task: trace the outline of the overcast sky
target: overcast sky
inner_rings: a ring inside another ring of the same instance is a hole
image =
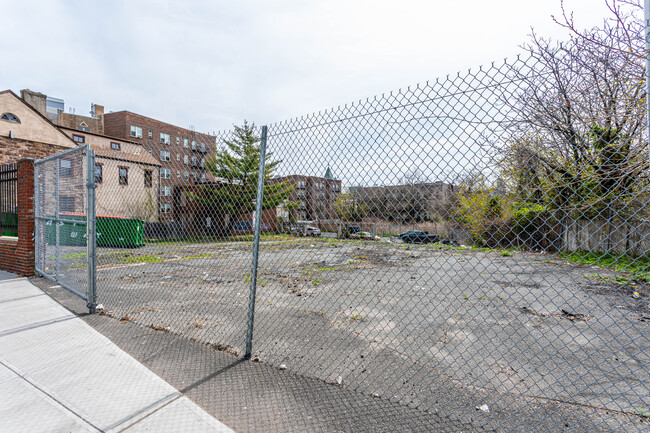
[[[533,27],[540,34],[566,39],[566,33],[552,22],[551,15],[560,13],[560,0],[368,1],[342,0],[216,1],[117,0],[111,1],[78,0],[0,0],[3,22],[0,31],[4,67],[0,68],[0,87],[16,91],[27,88],[65,99],[66,109],[74,107],[78,114],[88,114],[91,102],[103,104],[107,111],[129,110],[184,127],[194,125],[201,132],[220,131],[246,119],[261,124],[284,120],[440,77],[516,55]],[[566,9],[575,11],[578,26],[589,27],[601,23],[606,11],[603,0],[566,0]]]

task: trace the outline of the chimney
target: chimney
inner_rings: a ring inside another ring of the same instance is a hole
[[[20,93],[21,93],[21,97],[24,101],[35,109],[44,116],[47,114],[46,109],[46,103],[47,95],[27,89],[23,89]]]
[[[98,127],[98,131],[96,131],[100,134],[104,134],[104,110],[105,110],[103,105],[95,104],[94,105],[94,116],[97,120]]]
[[[103,105],[95,104],[94,105],[95,118],[99,118],[98,119],[104,115],[104,107]]]

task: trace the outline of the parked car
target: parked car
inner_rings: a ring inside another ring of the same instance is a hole
[[[321,231],[319,228],[311,226],[306,226],[305,228],[305,232],[307,236],[320,237],[321,235]]]
[[[349,238],[353,235],[357,233],[362,232],[362,230],[360,226],[347,226],[342,232],[342,237],[345,238]]]
[[[235,221],[232,227],[232,231],[239,234],[252,232],[253,230],[252,222],[250,221]]]
[[[321,232],[319,228],[312,226],[305,226],[300,225],[296,226],[291,226],[291,235],[296,236],[308,236],[319,237],[321,236]]]
[[[399,234],[399,237],[403,242],[408,243],[422,244],[429,243],[435,243],[440,242],[439,236],[435,234],[430,234],[426,231],[414,230]]]

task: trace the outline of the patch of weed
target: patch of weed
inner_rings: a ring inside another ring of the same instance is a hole
[[[559,253],[559,256],[573,263],[600,267],[630,274],[633,279],[650,282],[650,256],[636,256],[627,254],[595,253],[583,251],[578,251],[574,252],[569,252]],[[623,282],[620,278],[618,281]]]

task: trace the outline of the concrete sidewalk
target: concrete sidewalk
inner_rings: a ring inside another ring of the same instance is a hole
[[[66,432],[107,431],[202,432],[228,432],[232,431],[91,327],[59,304],[25,278],[3,279],[8,276],[2,275],[0,279],[0,432]]]

